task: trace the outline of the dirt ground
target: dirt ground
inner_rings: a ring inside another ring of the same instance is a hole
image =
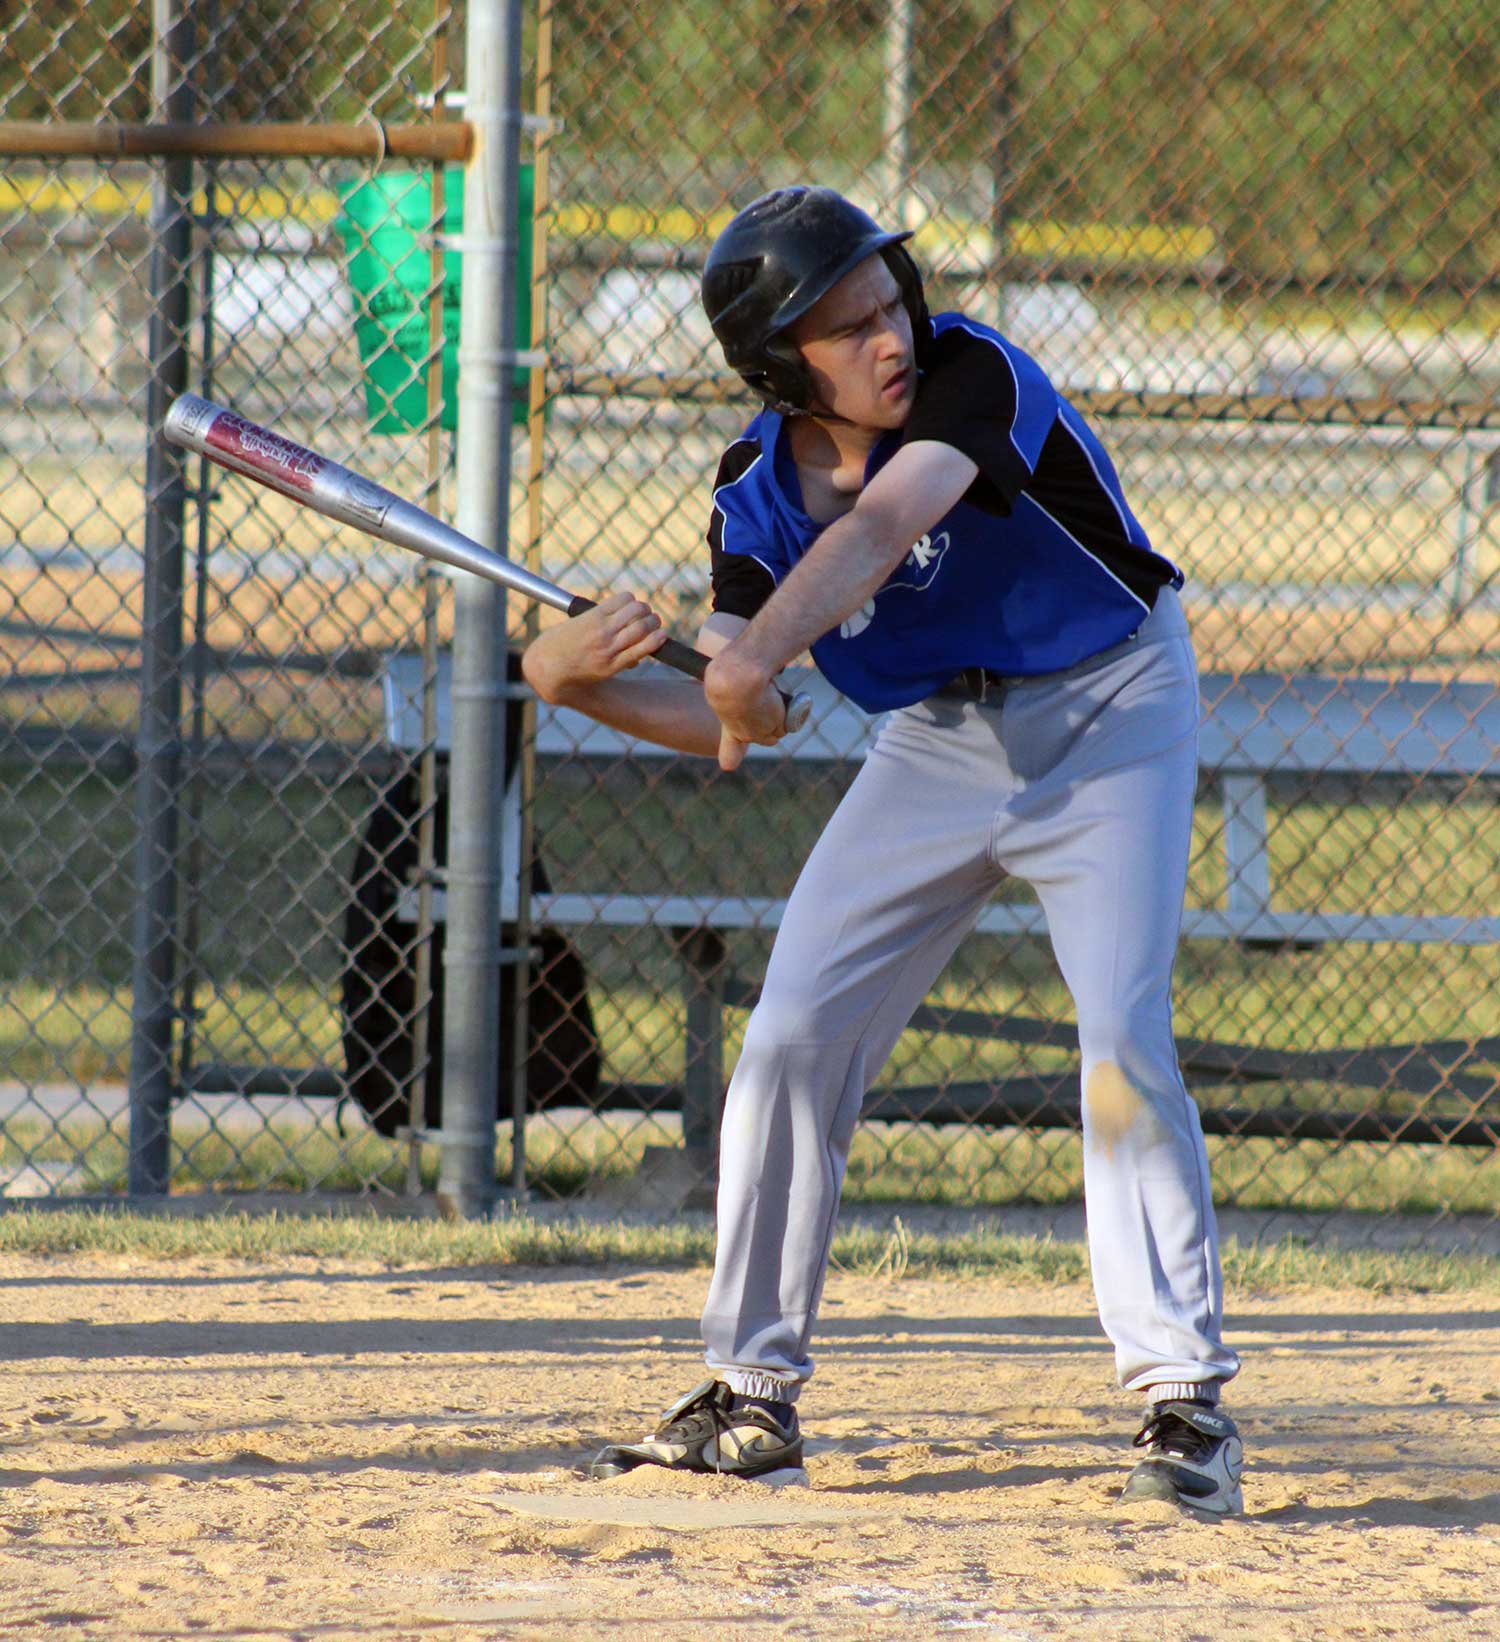
[[[821,1332],[821,1369],[803,1404],[812,1487],[801,1490],[641,1473],[604,1485],[579,1480],[572,1468],[605,1439],[639,1435],[651,1414],[697,1378],[695,1317],[706,1275],[629,1270],[405,1270],[306,1260],[276,1265],[9,1256],[0,1266],[0,1634],[33,1638],[441,1638],[818,1637],[1166,1638],[1495,1637],[1500,1628],[1500,1313],[1492,1295],[1383,1297],[1334,1291],[1232,1296],[1232,1339],[1247,1361],[1231,1405],[1248,1440],[1247,1516],[1221,1525],[1190,1520],[1166,1505],[1117,1506],[1135,1410],[1117,1390],[1087,1288],[833,1276]]]

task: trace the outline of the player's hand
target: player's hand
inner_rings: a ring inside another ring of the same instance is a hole
[[[547,628],[527,647],[522,663],[525,678],[545,701],[557,703],[573,689],[599,683],[633,667],[656,651],[668,636],[660,620],[645,602],[629,593],[617,592],[581,614]]]
[[[762,669],[736,655],[732,648],[720,652],[710,663],[704,678],[705,697],[722,725],[718,762],[722,770],[731,771],[739,767],[750,744],[773,745],[786,734],[786,706],[772,679]]]

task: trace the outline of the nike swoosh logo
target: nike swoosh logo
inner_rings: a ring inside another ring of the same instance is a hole
[[[717,1460],[724,1463],[735,1463],[740,1460],[782,1453],[788,1449],[789,1444],[757,1429],[743,1440],[733,1431],[726,1432],[723,1437],[705,1445],[704,1456],[711,1461]]]

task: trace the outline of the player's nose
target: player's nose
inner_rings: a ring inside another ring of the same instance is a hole
[[[904,313],[887,319],[881,327],[877,337],[877,350],[883,360],[895,362],[906,358],[911,352],[911,334],[909,321]]]

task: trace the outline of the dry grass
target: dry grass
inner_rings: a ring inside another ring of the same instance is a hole
[[[166,1262],[214,1257],[260,1264],[298,1257],[377,1263],[391,1269],[451,1270],[468,1267],[557,1266],[707,1267],[713,1260],[713,1233],[707,1225],[636,1226],[567,1219],[542,1221],[520,1211],[487,1223],[448,1223],[364,1214],[299,1216],[224,1214],[196,1217],[127,1212],[18,1210],[0,1214],[0,1254],[97,1253]],[[1079,1281],[1088,1274],[1083,1249],[1077,1244],[985,1231],[947,1234],[911,1233],[898,1221],[892,1231],[846,1225],[835,1236],[831,1255],[837,1271],[891,1282],[937,1276],[965,1279],[995,1276],[1026,1285]],[[1225,1280],[1233,1290],[1261,1295],[1315,1286],[1385,1293],[1500,1293],[1500,1260],[1421,1251],[1312,1250],[1291,1239],[1270,1246],[1227,1245],[1224,1251]]]

